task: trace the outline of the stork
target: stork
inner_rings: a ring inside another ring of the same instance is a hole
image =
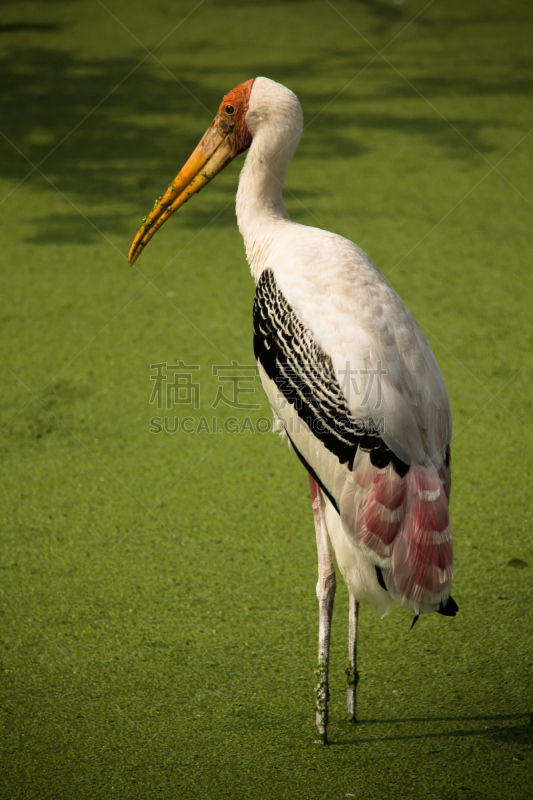
[[[128,253],[131,265],[164,222],[238,155],[249,150],[240,176],[236,202],[237,221],[256,288],[254,304],[254,349],[263,386],[273,412],[275,427],[284,433],[309,475],[318,553],[319,648],[318,652],[316,718],[318,741],[327,744],[329,643],[336,579],[329,541],[349,591],[349,656],[347,709],[350,719],[356,720],[358,604],[363,601],[382,617],[394,602],[418,616],[431,611],[454,617],[458,607],[450,596],[453,568],[452,540],[449,514],[451,413],[446,389],[431,348],[411,313],[366,253],[339,235],[293,222],[281,200],[285,174],[303,131],[302,109],[295,94],[277,82],[261,77],[240,84],[223,98],[216,117],[193,153],[144,221]]]

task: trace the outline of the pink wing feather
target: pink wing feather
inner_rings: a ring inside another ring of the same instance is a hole
[[[436,607],[449,596],[453,574],[452,540],[448,504],[450,485],[450,469],[444,464],[438,472],[433,464],[413,465],[402,478],[396,473],[391,464],[384,469],[373,468],[368,453],[360,452],[352,474],[353,482],[349,491],[344,490],[340,502],[341,517],[345,531],[358,541],[372,561],[381,568],[387,588],[399,603],[417,611],[429,606]]]

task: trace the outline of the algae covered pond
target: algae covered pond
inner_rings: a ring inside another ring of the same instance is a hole
[[[533,139],[532,64],[533,10],[527,2],[348,0],[158,2],[59,0],[2,3],[0,123],[1,339],[1,684],[2,798],[165,798],[282,798],[391,800],[520,800],[531,797],[533,780],[532,428],[531,424]],[[314,675],[317,648],[316,551],[307,476],[296,458],[267,428],[270,411],[254,372],[251,313],[254,292],[234,214],[239,159],[165,225],[131,270],[125,256],[142,219],[191,153],[227,91],[257,74],[273,78],[297,92],[303,108],[306,128],[286,180],[285,204],[294,220],[343,234],[368,252],[410,308],[429,339],[448,387],[454,419],[452,513],[456,567],[453,595],[461,610],[456,618],[424,617],[410,633],[411,616],[397,609],[382,621],[363,608],[360,617],[359,725],[345,723],[348,595],[339,580],[334,616],[331,674],[330,748],[314,746]],[[239,383],[227,377],[238,364]]]

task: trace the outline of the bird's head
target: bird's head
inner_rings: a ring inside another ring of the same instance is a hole
[[[238,155],[250,147],[253,139],[261,139],[261,159],[272,165],[275,157],[281,157],[285,169],[298,143],[302,129],[302,111],[296,95],[285,87],[264,77],[243,82],[224,96],[214,120],[187,162],[145,219],[133,242],[129,255],[130,264],[134,263],[148,242],[166,220],[196,193],[206,185]]]
[[[148,242],[166,220],[196,193],[206,185],[238,155],[247,149],[251,144],[252,136],[246,122],[246,118],[254,79],[244,82],[225,95],[214,120],[187,162],[145,219],[132,244],[128,259],[130,264],[134,263]]]

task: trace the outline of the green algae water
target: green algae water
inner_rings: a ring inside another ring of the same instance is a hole
[[[528,2],[321,1],[313,2],[164,2],[4,2],[0,33],[1,364],[2,524],[0,645],[1,797],[11,800],[46,798],[211,798],[521,800],[530,797],[533,778],[533,693],[531,479],[533,108],[531,103],[533,11]],[[131,270],[125,256],[146,211],[188,158],[230,88],[259,74],[281,82],[298,94],[305,115],[305,131],[287,177],[285,201],[293,219],[343,234],[368,252],[418,319],[433,348],[449,391],[454,416],[452,510],[456,567],[453,594],[460,608],[457,618],[424,617],[409,634],[410,616],[396,609],[382,621],[361,609],[357,726],[345,722],[348,594],[340,579],[334,614],[328,749],[314,745],[314,687],[317,645],[316,554],[307,476],[292,452],[267,430],[270,413],[254,371],[251,318],[254,288],[233,214],[239,159],[166,225]]]

